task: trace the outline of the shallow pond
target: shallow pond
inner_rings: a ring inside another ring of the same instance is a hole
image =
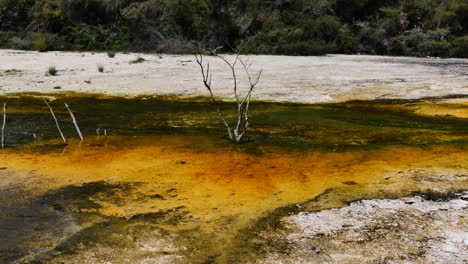
[[[256,103],[252,106],[250,137],[257,144],[240,145],[244,149],[254,148],[259,145],[271,145],[301,149],[307,151],[320,149],[325,150],[348,150],[357,145],[359,150],[364,146],[372,148],[388,145],[428,145],[460,140],[465,142],[468,129],[466,118],[468,107],[467,103],[451,104],[445,108],[453,111],[445,111],[441,108],[444,104],[432,104],[428,105],[427,101],[388,101],[375,102],[360,101],[335,104],[320,104]],[[218,138],[224,136],[224,131],[210,102],[205,98],[197,98],[181,99],[158,97],[125,98],[83,94],[65,95],[50,95],[49,99],[55,100],[51,104],[54,108],[66,136],[71,137],[77,136],[64,103],[68,103],[74,112],[85,135],[94,135],[99,127],[102,135],[106,128],[109,135],[129,136],[152,135],[200,135]],[[28,95],[16,95],[5,99],[8,105],[7,145],[18,146],[31,143],[33,133],[43,139],[57,138],[55,124],[40,96]],[[224,105],[227,118],[235,119],[234,103]],[[417,112],[429,112],[431,108],[446,114],[442,116],[425,116]]]
[[[278,103],[253,103],[251,117],[252,128],[242,145],[228,142],[211,104],[204,98],[181,99],[156,97],[127,98],[80,94],[47,95],[70,144],[62,144],[49,111],[39,95],[23,94],[2,98],[8,104],[6,148],[0,153],[0,199],[0,227],[4,235],[0,240],[0,262],[31,261],[41,263],[92,263],[109,261],[113,263],[132,263],[149,259],[169,259],[167,263],[247,263],[262,253],[256,251],[252,238],[266,228],[274,228],[278,215],[296,211],[302,204],[332,190],[339,190],[348,196],[336,195],[336,200],[342,203],[359,198],[403,195],[421,190],[416,178],[404,177],[410,170],[424,170],[430,173],[465,173],[467,167],[468,119],[462,117],[468,110],[466,103],[438,103],[438,100],[361,102],[309,105]],[[63,103],[69,103],[86,138],[81,143]],[[227,118],[234,118],[234,104],[225,104]],[[368,187],[383,181],[391,182],[378,190]],[[464,189],[462,183],[453,183],[453,189]]]

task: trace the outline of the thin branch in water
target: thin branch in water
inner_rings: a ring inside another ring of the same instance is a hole
[[[1,132],[1,146],[3,150],[5,143],[5,134],[6,120],[7,110],[7,106],[6,102],[4,102],[3,107],[3,120]]]
[[[69,106],[66,102],[65,105],[67,109],[68,110],[71,117],[74,125],[79,136],[81,140],[84,140],[84,138],[78,124],[76,119],[74,115],[69,107]]]
[[[62,140],[66,145],[67,143],[67,141],[63,134],[58,121],[56,117],[52,108],[45,98],[43,96],[43,99],[45,103],[48,107],[55,122],[58,130],[62,139]]]

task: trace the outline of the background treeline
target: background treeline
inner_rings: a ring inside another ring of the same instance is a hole
[[[194,51],[199,47],[238,46],[243,40],[246,44],[243,52],[263,54],[314,55],[328,53],[357,53],[414,56],[468,57],[468,36],[466,30],[468,23],[468,0],[241,0],[0,0],[0,47],[7,48],[45,50],[86,50],[143,51],[177,53],[186,53]]]

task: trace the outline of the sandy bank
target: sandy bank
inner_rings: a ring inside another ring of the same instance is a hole
[[[263,100],[302,102],[334,102],[355,99],[397,98],[408,99],[456,94],[468,94],[468,59],[458,59],[409,58],[354,55],[330,55],[322,57],[256,56],[249,56],[249,61],[265,71],[254,97]],[[135,54],[119,54],[114,58],[110,58],[104,53],[39,52],[7,50],[0,50],[0,94],[20,92],[61,92],[65,91],[125,95],[155,94],[160,95],[208,95],[202,84],[199,69],[192,56]],[[216,59],[212,60],[215,95],[226,98],[231,96],[229,70]],[[58,76],[44,76],[47,68],[53,65],[59,70]],[[138,64],[129,64],[139,56],[143,57],[146,61]],[[105,69],[103,73],[98,72],[97,64],[102,64]],[[6,72],[13,69],[20,70],[16,72]]]

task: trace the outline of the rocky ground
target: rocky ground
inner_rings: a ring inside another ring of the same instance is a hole
[[[366,100],[395,98],[406,99],[452,95],[457,94],[468,94],[468,59],[412,58],[352,55],[329,55],[320,57],[258,56],[247,56],[253,71],[263,68],[263,76],[254,97],[261,100],[300,102],[333,102],[360,99]],[[209,95],[202,85],[200,71],[192,55],[140,54],[117,54],[115,58],[110,58],[104,53],[39,52],[7,50],[0,50],[0,93],[29,92],[61,92],[66,91],[129,95],[153,94],[188,95]],[[226,65],[217,58],[208,58],[211,62],[211,70],[213,74],[213,88],[216,95],[224,98],[232,96],[231,76]],[[58,71],[58,76],[45,76],[49,66],[55,66]],[[146,60],[142,63],[130,64],[140,56]],[[246,82],[241,67],[239,73],[242,83]],[[98,64],[105,68],[103,74],[98,71]]]
[[[416,196],[390,200],[365,200],[354,202],[345,207],[309,213],[301,213],[282,219],[293,231],[279,236],[287,241],[292,249],[287,256],[276,253],[270,253],[265,260],[257,263],[427,263],[468,263],[468,234],[467,229],[468,201],[468,193],[464,192],[446,197]]]

